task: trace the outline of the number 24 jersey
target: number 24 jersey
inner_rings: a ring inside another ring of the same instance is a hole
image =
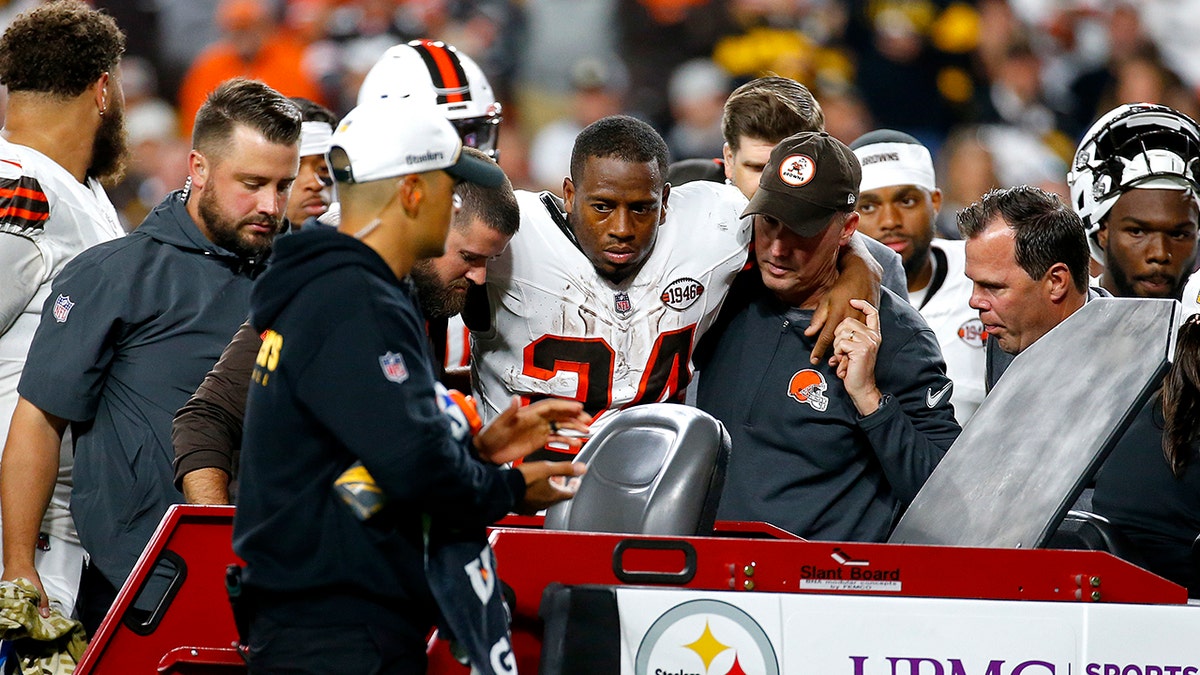
[[[500,414],[515,393],[527,400],[554,397],[584,401],[585,410],[601,424],[609,412],[640,403],[680,400],[692,373],[691,356],[696,342],[713,323],[733,278],[746,264],[752,219],[740,219],[747,200],[735,187],[704,181],[696,181],[671,189],[666,216],[659,227],[656,243],[638,273],[616,284],[602,278],[568,234],[560,204],[548,193],[516,192],[521,214],[521,228],[504,253],[488,266],[487,291],[492,319],[486,330],[473,333],[472,364],[475,393],[485,420]]]

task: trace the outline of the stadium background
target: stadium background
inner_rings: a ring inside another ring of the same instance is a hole
[[[134,158],[125,181],[109,191],[129,228],[168,192],[183,183],[191,114],[179,93],[205,69],[239,69],[235,54],[243,54],[244,72],[270,72],[264,79],[287,95],[309,95],[342,115],[351,108],[363,75],[388,46],[419,37],[442,39],[465,51],[483,67],[504,105],[500,161],[516,187],[560,189],[575,132],[602,115],[623,112],[649,120],[665,135],[676,159],[720,156],[720,108],[729,90],[748,79],[773,72],[808,84],[824,107],[829,131],[846,143],[872,128],[890,127],[911,133],[933,148],[945,199],[939,230],[954,237],[953,213],[990,188],[1030,183],[1067,196],[1065,176],[1075,143],[1096,116],[1122,102],[1160,102],[1197,117],[1200,80],[1200,0],[650,0],[91,0],[114,16],[129,37],[122,72]],[[12,0],[0,8],[2,26],[37,0]]]

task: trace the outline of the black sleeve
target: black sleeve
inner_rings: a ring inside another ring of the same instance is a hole
[[[175,487],[181,489],[183,475],[202,468],[218,468],[235,478],[240,450],[247,396],[254,362],[261,345],[261,339],[248,322],[242,325],[193,396],[176,414],[172,428],[172,438],[175,451]]]
[[[19,393],[37,407],[58,417],[76,422],[90,420],[95,416],[107,375],[124,328],[139,319],[124,315],[129,307],[128,294],[121,282],[110,279],[86,251],[65,266],[54,282],[42,310],[41,320],[30,347],[18,387]]]
[[[874,239],[860,232],[856,232],[854,236],[862,236],[861,240],[872,257],[878,262],[882,269],[882,286],[890,290],[903,299],[907,299],[907,279],[902,264],[902,259],[896,252]]]
[[[884,473],[899,499],[905,503],[911,502],[961,431],[954,417],[950,397],[952,384],[945,374],[945,367],[936,338],[931,330],[925,328],[915,332],[887,360],[883,367],[877,367],[878,385],[886,398],[879,409],[860,420],[860,426],[866,434],[879,460]]]
[[[457,438],[438,405],[420,321],[416,312],[394,320],[365,305],[352,317],[333,327],[298,376],[295,393],[301,404],[360,460],[389,498],[417,504],[423,513],[461,523],[487,525],[504,516],[523,495],[524,483],[511,474],[519,472],[482,463],[469,453],[469,431]]]

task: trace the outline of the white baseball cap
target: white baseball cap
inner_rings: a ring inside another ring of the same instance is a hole
[[[428,101],[397,99],[377,99],[365,102],[352,110],[339,124],[330,141],[329,163],[336,181],[348,183],[365,183],[404,175],[443,170],[454,177],[486,187],[497,187],[503,183],[504,173],[495,162],[476,157],[462,152],[462,143],[455,129],[436,105]]]
[[[883,129],[866,133],[850,145],[862,166],[862,177],[860,192],[901,185],[913,185],[931,192],[936,189],[934,166],[929,150],[914,137],[898,131]]]

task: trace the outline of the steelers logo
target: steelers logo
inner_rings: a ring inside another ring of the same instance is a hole
[[[780,671],[775,649],[763,628],[745,611],[728,603],[711,599],[701,599],[682,603],[667,611],[652,624],[638,647],[634,671],[636,675],[653,675],[657,673],[685,673],[703,675],[779,675]]]
[[[807,155],[795,154],[787,157],[780,163],[779,172],[780,179],[786,184],[793,187],[800,187],[811,181],[815,174],[815,161]]]

